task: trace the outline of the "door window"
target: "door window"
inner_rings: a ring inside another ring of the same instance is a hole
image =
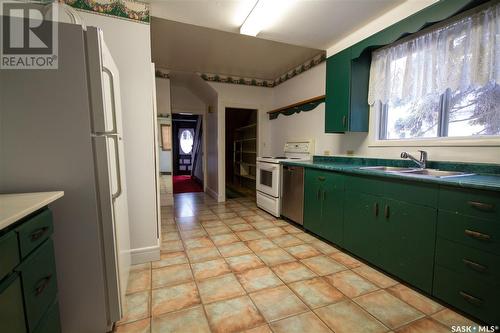
[[[181,154],[188,155],[192,154],[192,150],[194,139],[194,133],[193,129],[180,129],[179,139],[179,143]]]

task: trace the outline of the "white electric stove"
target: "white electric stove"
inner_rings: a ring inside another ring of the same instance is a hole
[[[311,159],[314,152],[314,144],[313,140],[304,140],[300,141],[290,141],[285,144],[283,156],[269,156],[257,157],[256,198],[257,206],[277,217],[281,215],[281,197],[282,167],[279,163],[286,160],[291,160],[306,161]]]

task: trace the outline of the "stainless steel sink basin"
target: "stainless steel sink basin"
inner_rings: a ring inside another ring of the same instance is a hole
[[[418,175],[434,177],[439,178],[458,177],[474,175],[471,173],[462,172],[454,171],[448,171],[433,169],[418,169],[407,173],[413,175]]]
[[[401,167],[381,166],[370,166],[368,167],[361,167],[358,169],[363,170],[369,170],[380,171],[390,173],[405,173],[419,170],[420,169],[412,168]]]
[[[359,170],[367,170],[380,171],[386,173],[398,174],[402,175],[413,176],[421,176],[437,178],[460,177],[473,175],[473,173],[469,173],[456,171],[448,171],[433,169],[429,169],[409,168],[401,167],[379,166],[372,166],[368,167],[360,167]]]

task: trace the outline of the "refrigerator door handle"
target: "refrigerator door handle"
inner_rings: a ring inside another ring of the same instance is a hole
[[[117,117],[116,110],[117,106],[116,95],[115,76],[113,72],[106,67],[104,65],[101,70],[106,73],[108,75],[110,82],[111,87],[110,88],[111,102],[112,130],[110,131],[102,132],[98,134],[107,135],[113,135],[117,133]]]
[[[118,140],[120,139],[118,135],[110,135],[109,137],[113,140],[114,144],[115,153],[114,155],[116,167],[117,179],[117,188],[116,192],[112,194],[112,198],[113,200],[119,197],[122,193],[122,183],[121,171],[119,155],[119,147]]]

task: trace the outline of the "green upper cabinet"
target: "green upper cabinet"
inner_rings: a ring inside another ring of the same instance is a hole
[[[304,227],[308,230],[338,245],[342,245],[343,241],[343,217],[344,195],[344,177],[336,173],[311,169],[305,169],[305,178]]]
[[[351,48],[348,48],[328,58],[326,66],[326,95],[325,118],[325,132],[330,133],[357,132],[368,132],[368,123],[369,107],[367,102],[368,90],[368,81],[370,66],[370,58],[368,54],[353,60],[352,61]]]

